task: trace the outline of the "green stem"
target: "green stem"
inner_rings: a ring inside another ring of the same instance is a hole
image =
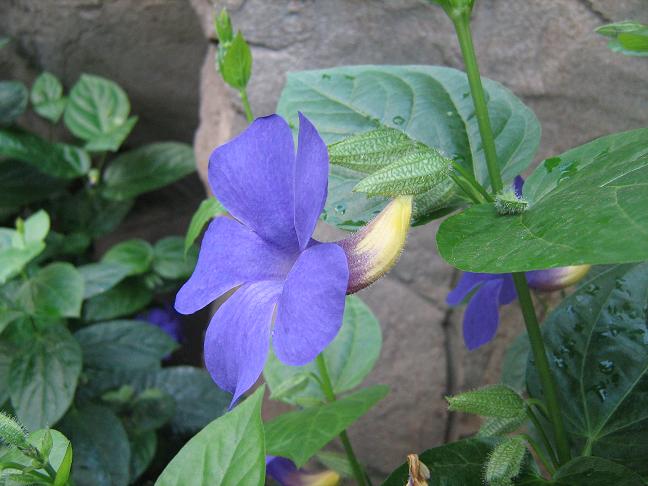
[[[552,476],[555,472],[555,468],[552,463],[546,456],[543,452],[538,443],[527,434],[520,434],[521,437],[529,444],[536,454],[541,461],[544,466],[547,470]]]
[[[343,431],[339,436],[344,448],[353,471],[354,475],[359,486],[370,486],[370,481],[359,462],[354,452],[346,431]],[[336,401],[336,397],[333,388],[328,371],[324,355],[322,353],[317,356],[316,361],[320,375],[321,380],[320,383],[327,401],[332,402]]]
[[[570,460],[570,450],[562,416],[556,386],[549,365],[540,328],[536,316],[532,299],[524,273],[512,273],[531,346],[535,363],[543,390],[548,413],[554,432],[559,463],[563,464]]]
[[[241,99],[245,112],[246,118],[248,123],[251,123],[254,119],[253,113],[250,105],[246,88],[241,88],[239,92]]]
[[[479,128],[489,176],[494,194],[502,191],[503,184],[498,163],[495,144],[489,117],[486,101],[474,48],[470,26],[470,9],[465,9],[450,15],[455,27],[463,58],[471,92],[475,108],[475,112]]]
[[[475,198],[482,203],[485,202],[493,202],[493,198],[476,179],[473,174],[468,171],[457,162],[453,160],[452,163],[452,167],[465,181],[470,188],[470,191],[476,196],[472,196],[473,200]],[[451,172],[451,176],[456,175]],[[452,179],[457,182],[455,178]],[[464,191],[468,193],[465,188]],[[459,183],[459,186],[463,188]]]
[[[534,425],[540,436],[544,446],[551,458],[552,463],[556,466],[558,465],[558,460],[555,453],[551,443],[548,438],[544,429],[538,418],[530,406],[527,406],[526,411],[527,415],[530,419]]]

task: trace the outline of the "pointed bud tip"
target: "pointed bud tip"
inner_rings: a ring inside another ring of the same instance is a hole
[[[577,265],[544,270],[531,271],[526,274],[529,286],[537,290],[546,291],[554,291],[563,289],[577,283],[585,277],[591,268],[591,265]]]

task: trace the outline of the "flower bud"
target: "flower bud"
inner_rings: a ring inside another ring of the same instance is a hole
[[[412,196],[400,196],[392,201],[373,219],[365,226],[345,239],[337,242],[343,249],[347,257],[349,268],[349,280],[347,294],[352,294],[370,285],[388,272],[398,260],[404,246],[409,228],[412,211]]]
[[[266,473],[282,486],[339,486],[341,479],[339,474],[333,471],[329,470],[317,473],[310,473],[297,468],[291,460],[282,457],[266,456]]]
[[[420,461],[419,457],[415,454],[409,454],[407,457],[409,469],[409,478],[408,482],[405,486],[429,486],[427,481],[430,477],[430,473],[429,470],[425,464]]]
[[[9,445],[17,447],[25,447],[28,445],[27,440],[27,435],[22,425],[6,413],[0,411],[0,443],[4,442]]]
[[[526,272],[526,277],[530,287],[542,291],[553,291],[562,289],[572,285],[578,282],[587,274],[592,265],[578,265],[576,266],[571,266],[555,268],[544,270],[539,270]]]

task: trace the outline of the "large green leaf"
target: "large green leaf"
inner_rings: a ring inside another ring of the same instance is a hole
[[[131,315],[141,310],[149,304],[153,298],[153,293],[139,278],[130,278],[121,282],[109,290],[100,294],[96,295],[85,302],[83,310],[83,318],[88,321],[95,321],[108,320]]]
[[[35,81],[30,94],[32,104],[36,113],[54,123],[58,122],[62,115],[67,101],[63,96],[63,88],[57,77],[48,72],[43,72]]]
[[[135,481],[147,470],[155,455],[157,447],[157,435],[155,431],[148,431],[129,435],[131,453],[130,468],[130,473],[131,481]]]
[[[72,194],[68,194],[63,198],[59,199],[53,208],[56,212],[56,219],[59,224],[59,230],[68,233],[83,233],[94,238],[113,232],[125,217],[133,205],[133,200],[121,201],[113,201],[103,198],[98,191],[83,190]]]
[[[129,469],[131,453],[127,435],[120,421],[112,411],[104,407],[89,404],[81,407],[76,407],[65,416],[60,425],[60,429],[69,437],[74,447],[73,478],[75,486],[127,486],[129,482]]]
[[[33,341],[13,357],[10,370],[9,386],[11,401],[17,416],[28,428],[35,429],[55,424],[63,415],[71,404],[81,370],[81,350],[77,342],[64,326],[53,325],[34,335]]]
[[[135,117],[129,119],[130,104],[126,93],[115,83],[109,80],[98,76],[83,74],[80,79],[71,89],[64,115],[64,121],[69,130],[76,136],[86,141],[86,149],[94,151],[116,151],[132,129],[136,121]]]
[[[116,200],[123,200],[132,198],[144,193],[163,187],[195,171],[195,161],[193,149],[190,145],[174,142],[164,142],[147,145],[125,153],[112,161],[105,172],[103,179],[104,186],[102,193],[106,198]]]
[[[641,486],[647,483],[635,472],[619,464],[597,457],[577,457],[560,468],[553,477],[555,486]]]
[[[382,125],[400,129],[413,139],[441,151],[474,172],[479,181],[488,183],[482,146],[467,79],[464,73],[450,68],[426,66],[352,66],[324,70],[290,73],[277,109],[296,130],[298,110],[303,112],[315,125],[328,145],[358,133],[377,128]],[[505,180],[510,180],[524,170],[532,160],[540,140],[540,127],[533,113],[507,89],[494,81],[484,80],[491,120],[496,137],[496,144]],[[329,195],[326,207],[327,221],[345,229],[352,229],[363,224],[384,206],[386,201],[382,198],[367,199],[364,194],[354,194],[350,191],[364,175],[346,168],[332,167],[329,183]],[[423,224],[443,212],[436,198],[429,199],[422,195],[416,197],[413,218],[414,224]]]
[[[648,475],[648,444],[646,437],[648,421],[648,336],[646,325],[648,314],[648,262],[643,264],[606,267],[592,274],[577,291],[562,302],[546,320],[543,329],[551,366],[561,397],[561,409],[575,451],[606,458],[622,464],[644,475]],[[528,366],[528,387],[532,396],[541,396],[541,390],[534,366]]]
[[[18,294],[18,299],[25,311],[32,315],[50,317],[79,317],[84,293],[84,280],[80,273],[70,263],[56,262],[43,268],[23,284]]]
[[[299,468],[303,465],[316,453],[323,447],[362,416],[378,402],[388,394],[388,387],[381,385],[363,389],[336,401],[284,414],[274,419],[266,424],[266,445],[268,454],[290,458]]]
[[[21,206],[46,199],[52,195],[63,191],[65,187],[61,180],[47,175],[28,164],[13,160],[4,160],[0,162],[0,207],[5,208],[17,208]]]
[[[189,277],[192,273],[195,267],[197,260],[198,252],[196,248],[192,246],[185,254],[184,243],[184,239],[177,236],[169,236],[158,241],[154,246],[153,268],[156,273],[161,276],[168,279],[184,279]]]
[[[177,343],[161,329],[147,322],[132,320],[119,320],[117,321],[103,322],[86,327],[76,332],[74,337],[79,341],[84,357],[84,365],[98,369],[135,369],[159,367],[160,361],[177,347]]]
[[[382,338],[379,322],[368,307],[356,296],[347,297],[342,327],[335,340],[323,351],[335,393],[342,393],[359,385],[372,369],[380,353]],[[273,398],[278,398],[288,403],[299,405],[309,405],[324,402],[325,397],[318,382],[311,376],[319,376],[318,368],[314,362],[304,366],[288,366],[281,363],[275,355],[271,352],[264,370],[264,377],[272,392]],[[304,386],[296,386],[288,393],[281,393],[281,389],[292,384],[299,385],[300,381]]]
[[[59,143],[51,143],[33,134],[18,130],[0,129],[0,157],[13,158],[32,165],[40,171],[51,176],[66,179],[76,178],[87,173],[90,167],[90,158],[87,152],[75,146]]]
[[[648,128],[603,137],[545,161],[531,174],[524,187],[524,196],[529,202],[528,211],[518,215],[498,216],[492,203],[475,206],[444,221],[437,234],[437,242],[440,253],[449,263],[463,270],[475,272],[500,273],[516,272],[579,264],[598,264],[636,262],[648,259],[648,210]]]
[[[209,424],[186,444],[168,465],[156,482],[155,486],[205,486],[220,485],[263,486],[265,478],[265,453],[263,424],[261,420],[261,409],[264,387],[261,387],[249,398],[230,412]]]
[[[10,124],[16,120],[26,109],[28,98],[28,93],[27,89],[23,83],[16,81],[0,81],[0,125],[5,125]]]
[[[129,268],[120,263],[116,262],[105,261],[84,265],[77,268],[84,281],[84,294],[83,298],[87,299],[111,289],[126,277],[129,273]]]

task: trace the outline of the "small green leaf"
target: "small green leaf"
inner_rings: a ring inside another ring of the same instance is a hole
[[[127,486],[129,482],[129,470],[131,453],[127,435],[121,422],[110,409],[92,404],[86,404],[74,408],[65,416],[60,425],[60,429],[68,436],[75,447],[72,469],[72,478],[75,486]]]
[[[148,288],[144,284],[141,280],[133,278],[124,280],[109,290],[100,294],[96,295],[85,302],[83,313],[83,318],[87,321],[99,321],[112,319],[120,317],[129,316],[145,308],[153,300],[153,292]]]
[[[634,21],[625,21],[617,23],[609,24],[597,28],[596,32],[610,39],[608,46],[612,51],[619,52],[627,56],[648,56],[648,26]]]
[[[219,14],[214,16],[214,28],[218,38],[219,43],[228,43],[232,41],[233,35],[233,30],[229,14],[226,8],[223,8]]]
[[[510,418],[516,418],[525,413],[525,402],[515,391],[504,385],[491,385],[479,389],[462,393],[451,397],[447,397],[450,411],[457,411],[491,417]]]
[[[70,263],[56,262],[43,268],[22,285],[17,296],[18,300],[26,312],[32,315],[47,317],[79,317],[84,293],[84,283],[83,278],[75,268]]]
[[[63,88],[57,77],[48,72],[43,72],[36,80],[32,86],[31,95],[31,101],[36,113],[54,123],[58,122],[62,115],[67,101],[63,96]]]
[[[132,239],[120,243],[112,247],[106,252],[102,258],[102,262],[117,263],[128,269],[128,275],[137,275],[147,272],[151,267],[153,261],[154,251],[152,246],[146,241],[139,239]]]
[[[78,341],[84,354],[84,366],[99,369],[137,369],[156,368],[160,366],[160,361],[172,352],[177,347],[177,343],[162,330],[158,327],[144,321],[126,320],[103,322],[86,327],[76,332],[75,337]]]
[[[370,196],[380,195],[391,197],[396,197],[400,195],[420,195],[429,192],[428,197],[437,195],[440,201],[446,201],[449,193],[455,191],[455,186],[448,176],[451,160],[444,157],[437,151],[422,144],[417,144],[416,148],[409,151],[392,164],[377,171],[361,180],[355,187],[353,191],[366,193]]]
[[[252,63],[252,55],[249,45],[239,31],[226,49],[221,61],[220,68],[221,76],[226,83],[232,87],[240,90],[246,88],[251,75]]]
[[[513,479],[519,475],[527,452],[525,443],[520,437],[512,437],[506,439],[494,448],[489,457],[485,470],[485,480],[487,484],[495,486],[513,486]]]
[[[157,447],[157,435],[155,431],[146,431],[148,432],[129,433],[129,439],[131,452],[130,469],[130,477],[131,481],[135,481],[147,470],[155,455]]]
[[[90,168],[90,158],[87,152],[75,146],[58,143],[51,143],[35,135],[22,131],[6,129],[0,129],[0,156],[12,158],[30,164],[39,170],[51,176],[66,179],[71,179],[79,177],[87,173]]]
[[[88,299],[111,289],[125,278],[129,272],[128,268],[121,263],[104,261],[85,265],[77,268],[84,281],[84,299]]]
[[[210,486],[218,484],[225,485],[229,484],[243,486],[263,486],[265,478],[265,450],[263,426],[261,419],[261,409],[264,387],[261,387],[250,397],[232,411],[212,422],[190,440],[170,462],[156,482],[154,486]]]
[[[303,466],[313,455],[363,415],[388,394],[388,387],[379,385],[364,389],[333,402],[315,406],[281,415],[266,424],[266,442],[268,454],[290,458],[299,467]]]
[[[324,355],[335,394],[339,394],[357,387],[370,372],[379,356],[382,343],[382,337],[379,322],[365,303],[358,296],[347,296],[342,327],[335,339],[324,351]],[[315,362],[302,366],[288,366],[281,363],[273,353],[271,353],[264,369],[264,376],[272,392],[273,397],[295,405],[308,405],[324,402],[325,397],[318,382],[314,378],[304,382],[302,388],[295,388],[289,393],[277,395],[278,390],[286,384],[305,376],[320,376]]]
[[[28,91],[26,87],[23,83],[16,81],[0,81],[0,125],[8,125],[14,122],[25,110],[27,106],[28,96]]]
[[[0,341],[0,407],[2,407],[9,397],[9,377],[11,362],[15,351],[14,347],[7,342],[3,341]]]
[[[208,221],[215,217],[226,213],[225,209],[215,197],[211,197],[202,201],[200,205],[192,217],[185,239],[184,248],[185,253],[188,251],[202,231]]]
[[[11,278],[18,274],[24,267],[28,263],[42,252],[45,248],[44,242],[37,242],[31,243],[20,248],[4,247],[0,242],[0,285],[4,284]]]
[[[192,273],[196,265],[198,253],[197,249],[193,246],[185,255],[183,238],[174,236],[170,236],[159,240],[154,246],[153,270],[159,275],[164,278],[171,279],[181,279],[188,278]]]
[[[24,228],[23,239],[26,244],[43,241],[49,232],[50,228],[50,218],[46,211],[42,210],[39,210],[24,221]]]
[[[166,186],[195,171],[195,159],[193,150],[190,145],[174,142],[161,142],[147,145],[125,153],[112,161],[107,168],[103,177],[103,184],[102,193],[107,199],[122,200],[133,198],[141,194]]]
[[[81,369],[81,350],[77,342],[62,325],[51,325],[39,334],[35,334],[33,341],[29,345],[14,356],[11,365],[9,380],[9,390],[12,404],[19,419],[30,429],[54,425],[66,411],[72,402]]]
[[[525,422],[527,418],[525,414],[521,414],[517,417],[508,418],[494,417],[487,417],[478,431],[477,437],[495,437],[505,435],[513,432],[519,429]]]
[[[117,84],[109,80],[98,76],[83,74],[80,79],[71,89],[64,115],[64,121],[69,130],[77,137],[88,142],[88,150],[105,150],[116,151],[133,127],[136,119],[129,119],[130,105],[127,95]]]

